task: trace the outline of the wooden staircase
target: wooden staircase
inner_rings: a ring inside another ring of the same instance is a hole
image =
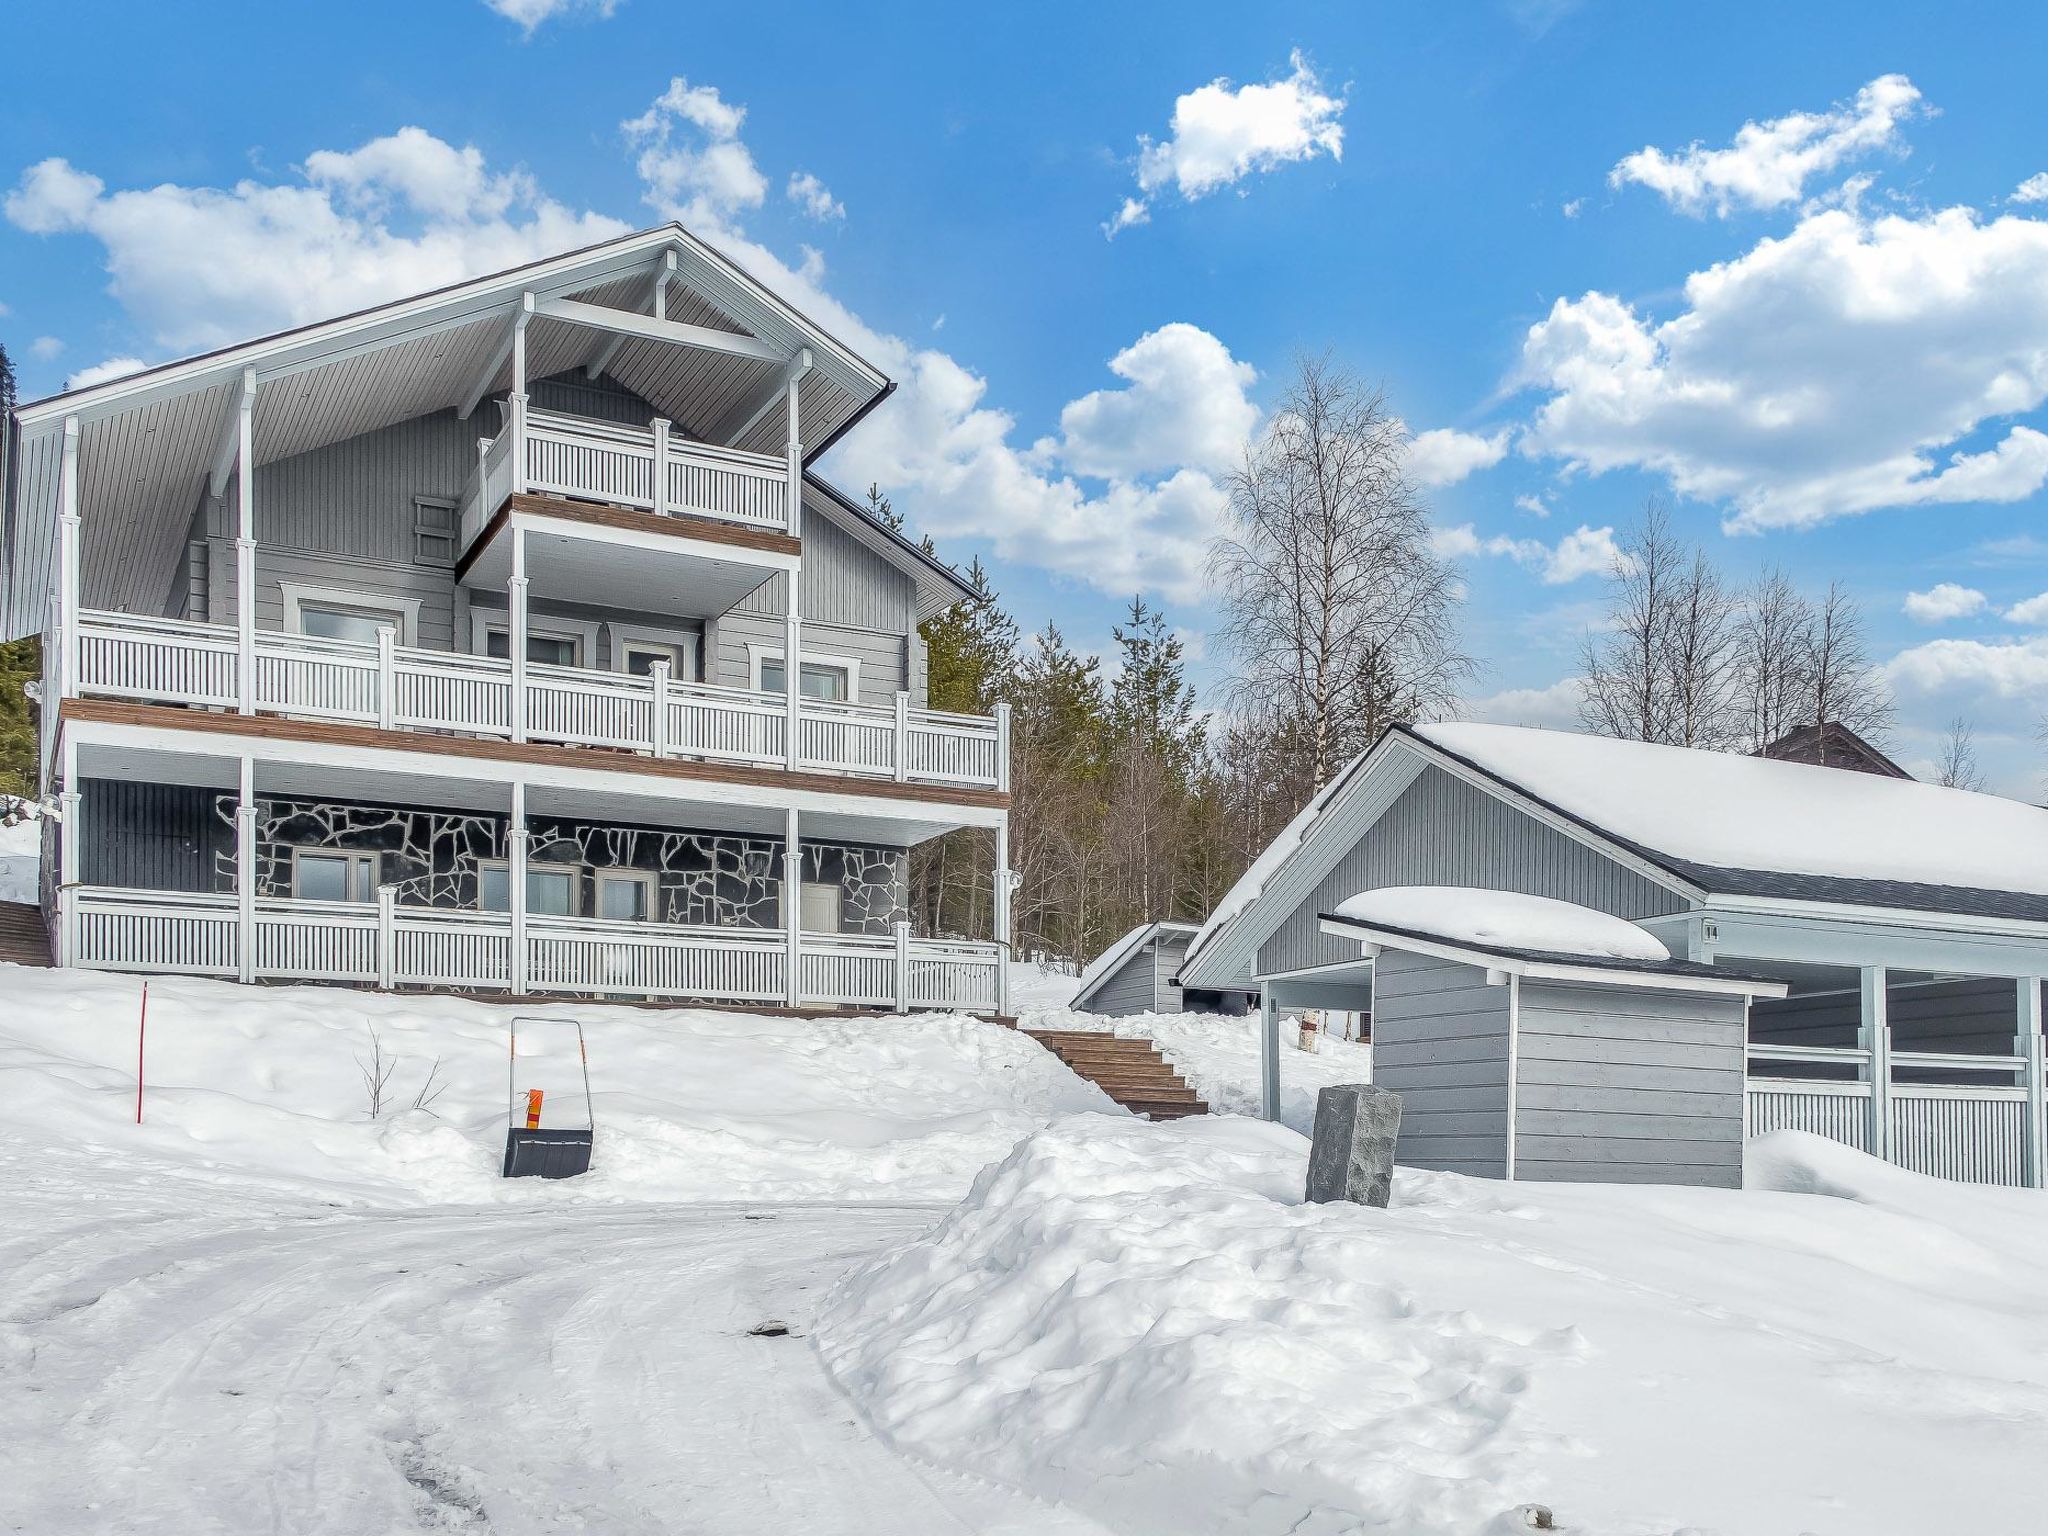
[[[0,901],[0,962],[31,966],[48,967],[51,963],[48,935],[40,909],[32,904]]]
[[[1207,1106],[1163,1057],[1149,1039],[1089,1031],[1029,1030],[1024,1032],[1058,1056],[1071,1070],[1102,1088],[1119,1106],[1154,1121],[1207,1113]]]

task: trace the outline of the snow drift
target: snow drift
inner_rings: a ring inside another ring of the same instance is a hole
[[[1531,1503],[1579,1533],[2019,1531],[2037,1519],[2036,1469],[2048,1462],[2048,1197],[1938,1184],[1795,1132],[1758,1143],[1752,1191],[1505,1184],[1404,1172],[1392,1210],[1300,1204],[1306,1143],[1285,1129],[1236,1119],[1141,1125],[1086,1116],[1062,1122],[1024,1142],[929,1236],[849,1276],[820,1316],[821,1355],[876,1428],[900,1449],[1080,1507],[1125,1532],[1380,1532],[1425,1536],[1525,1529]]]

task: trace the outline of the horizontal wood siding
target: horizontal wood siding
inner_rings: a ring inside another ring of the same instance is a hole
[[[1520,981],[1517,1016],[1516,1169],[1517,1179],[1653,1181],[1736,1187],[1741,1181],[1744,1110],[1744,1005],[1740,998],[1524,980]]]
[[[1492,1177],[1505,1176],[1507,1151],[1509,991],[1506,986],[1487,986],[1484,971],[1450,961],[1386,949],[1375,964],[1373,1015],[1374,1081],[1402,1097],[1402,1119],[1396,1156],[1404,1165]]]
[[[1185,1012],[1186,1007],[1182,989],[1173,981],[1185,957],[1190,938],[1182,935],[1163,935],[1154,942],[1153,1011],[1163,1013]]]
[[[215,854],[232,849],[233,836],[211,810],[217,791],[201,787],[91,778],[81,779],[82,880],[85,884],[184,892],[214,891]]]
[[[1432,765],[1427,767],[1308,897],[1294,909],[1259,952],[1258,973],[1267,974],[1357,958],[1357,942],[1324,935],[1318,931],[1318,915],[1358,892],[1392,885],[1451,885],[1519,892],[1570,901],[1632,919],[1684,910],[1685,902],[1678,895]]]
[[[858,703],[892,705],[896,691],[906,688],[906,646],[904,634],[851,629],[811,619],[807,613],[802,628],[802,646],[806,652],[853,658],[859,662]],[[752,687],[748,647],[750,643],[780,653],[784,643],[784,619],[737,609],[724,615],[713,624],[716,671],[709,681],[733,687]],[[922,699],[913,696],[912,705],[922,707]]]

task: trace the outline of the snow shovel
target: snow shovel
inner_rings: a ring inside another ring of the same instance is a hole
[[[590,1168],[594,1139],[586,1048],[580,1021],[527,1018],[513,1019],[509,1043],[509,1089],[511,1098],[503,1177],[567,1178],[586,1173]],[[575,1071],[569,1066],[573,1050]]]

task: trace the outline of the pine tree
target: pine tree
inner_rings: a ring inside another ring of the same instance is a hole
[[[987,715],[1009,691],[1017,665],[1018,626],[1003,610],[979,558],[971,562],[966,578],[975,594],[918,626],[927,651],[927,685],[929,705],[932,709]]]
[[[894,510],[891,499],[880,491],[878,483],[872,481],[867,496],[867,512],[882,526],[894,532],[901,532],[904,525],[904,516]]]

